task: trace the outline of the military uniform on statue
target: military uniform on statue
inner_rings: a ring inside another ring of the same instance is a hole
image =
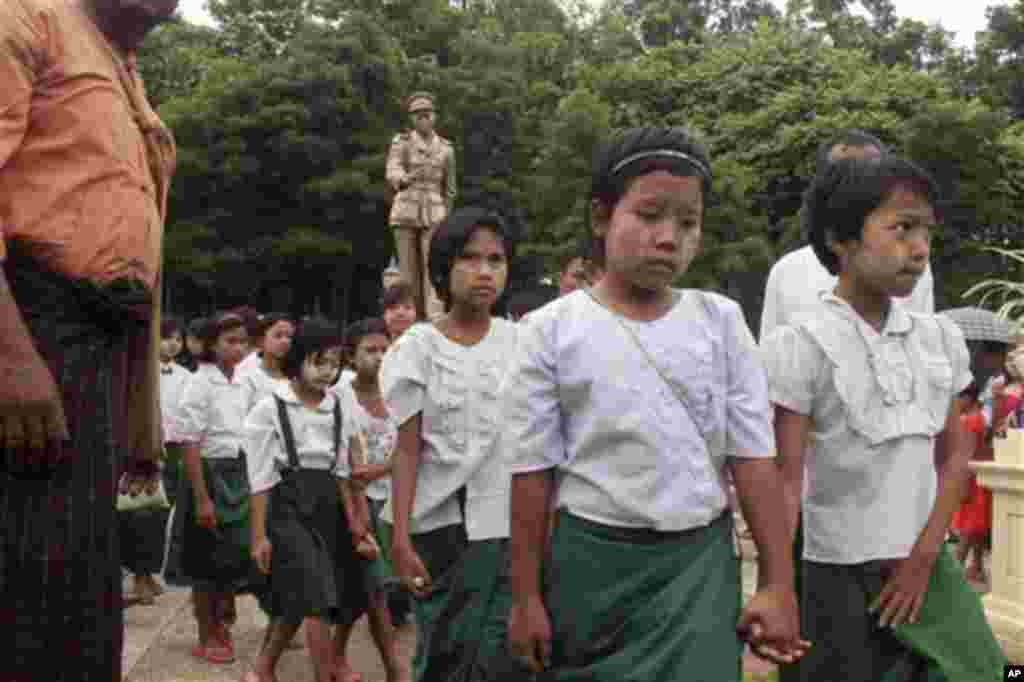
[[[430,239],[434,228],[446,218],[456,198],[456,169],[453,145],[434,131],[435,115],[433,96],[427,93],[415,93],[407,98],[405,107],[412,119],[413,130],[395,135],[387,157],[386,180],[395,194],[389,220],[395,239],[401,272],[414,291],[419,316],[432,318],[445,312],[429,281],[427,266]]]

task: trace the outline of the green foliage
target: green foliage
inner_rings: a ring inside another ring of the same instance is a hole
[[[331,301],[324,289],[344,290],[355,306],[373,307],[377,269],[391,256],[382,166],[391,136],[409,125],[400,100],[413,89],[431,90],[438,98],[438,131],[456,144],[461,203],[484,203],[504,211],[523,236],[518,274],[510,288],[531,287],[539,269],[554,270],[556,259],[587,234],[591,151],[614,130],[637,125],[684,125],[704,140],[712,154],[718,203],[707,212],[703,253],[680,283],[718,290],[739,299],[756,325],[765,278],[776,257],[800,244],[797,213],[818,146],[846,127],[866,129],[933,171],[948,195],[944,226],[933,242],[933,261],[940,305],[957,305],[963,292],[1004,262],[982,247],[1003,245],[1020,217],[1024,192],[1024,124],[1013,122],[1024,107],[1024,0],[992,10],[975,54],[953,48],[947,30],[896,16],[891,0],[789,0],[782,15],[766,0],[609,0],[599,7],[583,0],[211,0],[217,31],[179,23],[158,30],[140,57],[149,91],[179,141],[179,168],[174,182],[166,247],[169,278],[181,298],[268,300],[286,286],[293,301]]]

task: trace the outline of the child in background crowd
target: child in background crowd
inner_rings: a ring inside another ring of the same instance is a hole
[[[290,382],[282,368],[283,362],[288,352],[295,329],[294,320],[281,312],[263,315],[253,324],[254,342],[258,350],[248,357],[257,359],[256,363],[250,363],[247,370],[239,369],[239,379],[247,390],[247,414],[260,401],[273,395],[278,388],[284,388]]]
[[[984,552],[991,532],[992,520],[992,504],[991,491],[984,489],[977,483],[976,476],[971,475],[968,480],[966,490],[959,507],[952,517],[951,526],[958,538],[956,557],[962,563],[971,562],[965,573],[966,579],[977,581],[984,580]],[[986,428],[979,398],[978,384],[973,383],[961,393],[961,429],[971,437],[963,439],[965,446],[971,449],[970,459],[978,461],[993,460],[991,430]]]
[[[335,389],[342,401],[343,408],[351,421],[354,440],[349,449],[350,459],[344,473],[354,494],[365,497],[370,529],[385,554],[373,563],[368,564],[370,594],[368,614],[373,637],[387,669],[389,682],[405,681],[409,679],[408,665],[400,657],[387,602],[387,591],[396,587],[386,555],[389,538],[382,537],[379,518],[381,510],[389,497],[392,457],[397,444],[397,424],[388,414],[381,395],[378,378],[381,361],[390,343],[387,327],[382,320],[374,318],[357,322],[346,329],[345,342],[346,355],[355,369],[356,377],[350,382],[339,382]],[[343,661],[351,628],[339,628],[336,636],[337,654]]]
[[[183,351],[179,354],[178,362],[190,372],[193,373],[198,369],[198,358],[202,355],[203,349],[201,340],[204,327],[210,322],[209,318],[201,317],[192,320],[189,324],[185,333],[185,342]]]
[[[401,280],[386,289],[382,297],[382,314],[391,340],[398,339],[416,320],[416,313],[414,296],[412,288],[408,283]]]
[[[151,605],[164,590],[153,575],[160,572],[163,564],[168,515],[167,509],[140,509],[119,512],[119,538],[122,565],[133,574],[133,587],[125,603]],[[174,411],[181,397],[189,372],[174,361],[183,345],[179,323],[174,318],[166,317],[161,321],[160,366],[160,400],[164,446],[164,460],[161,464],[163,484],[168,498],[172,500],[177,480],[178,452],[172,454],[170,444],[176,440]]]
[[[278,660],[304,621],[316,682],[329,682],[335,678],[336,666],[329,626],[343,622],[345,612],[362,599],[362,567],[354,551],[355,539],[342,505],[343,490],[338,466],[346,460],[350,426],[338,397],[326,389],[336,380],[342,362],[342,340],[332,324],[312,319],[301,324],[280,367],[290,381],[257,404],[245,421],[245,439],[252,496],[252,555],[260,571],[270,576],[273,622],[252,672],[242,678],[247,682],[272,682]]]
[[[397,576],[417,598],[415,612],[418,629],[415,674],[417,680],[523,680],[523,671],[509,655],[504,632],[511,598],[508,581],[508,477],[495,446],[503,418],[499,411],[497,390],[516,346],[517,325],[492,316],[492,311],[505,286],[514,246],[503,219],[480,208],[464,208],[454,211],[432,236],[428,260],[430,279],[447,312],[432,323],[416,323],[393,342],[381,365],[380,385],[387,411],[399,425],[398,445],[392,471],[392,493],[382,514],[392,538],[391,559]]]
[[[201,338],[204,348],[198,369],[187,382],[179,413],[184,465],[189,482],[187,494],[182,494],[180,511],[184,516],[183,572],[193,586],[194,608],[198,626],[198,646],[192,650],[192,656],[214,663],[232,663],[235,658],[230,629],[235,617],[235,593],[249,583],[251,575],[249,555],[249,484],[242,444],[247,392],[235,375],[235,370],[245,351],[246,330],[242,318],[232,314],[221,314],[207,324]]]
[[[590,207],[596,254],[606,272],[594,289],[576,291],[531,314],[521,329],[519,347],[501,392],[502,448],[511,477],[513,607],[508,632],[510,649],[545,682],[660,682],[680,680],[740,682],[743,643],[736,629],[743,631],[757,653],[785,662],[799,657],[808,645],[799,641],[791,559],[781,514],[781,480],[775,464],[766,380],[753,339],[737,303],[709,292],[673,289],[672,280],[686,271],[698,251],[712,183],[711,166],[703,148],[678,127],[628,129],[595,152]],[[729,467],[758,548],[758,591],[742,611],[740,566],[733,549],[733,519],[726,490],[726,471]]]
[[[971,383],[970,360],[961,332],[948,317],[910,313],[892,298],[909,295],[928,266],[930,233],[937,222],[938,187],[926,173],[908,161],[888,156],[876,161],[841,160],[815,178],[805,197],[804,210],[814,252],[825,268],[840,279],[833,292],[823,293],[820,314],[774,330],[762,343],[762,356],[768,370],[771,400],[775,405],[775,436],[787,485],[787,515],[791,532],[795,529],[801,496],[804,537],[800,625],[814,645],[799,664],[800,679],[809,682],[930,679],[954,681],[1000,679],[1005,659],[988,625],[978,595],[966,585],[962,573],[945,548],[946,533],[967,476],[967,454],[961,446],[959,394]],[[800,489],[807,440],[812,440],[805,494]]]

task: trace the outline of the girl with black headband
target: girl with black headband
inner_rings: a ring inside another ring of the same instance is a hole
[[[465,208],[454,211],[432,236],[428,260],[431,282],[447,311],[433,322],[415,324],[394,342],[381,363],[380,385],[387,410],[400,426],[392,473],[392,494],[381,515],[391,535],[391,560],[396,574],[417,599],[415,609],[418,645],[414,668],[417,680],[474,682],[479,680],[521,682],[525,671],[509,655],[504,635],[511,598],[508,580],[509,478],[495,447],[501,424],[497,393],[516,344],[517,325],[493,316],[493,309],[505,286],[514,245],[503,219],[483,209]]]
[[[799,657],[807,645],[799,640],[791,560],[781,514],[781,484],[775,463],[766,378],[739,305],[719,295],[671,286],[697,255],[712,178],[707,154],[680,128],[646,128],[624,131],[595,155],[590,209],[595,251],[606,275],[591,289],[579,290],[531,314],[520,333],[517,355],[502,391],[503,453],[512,472],[511,534],[513,607],[508,636],[514,653],[545,680],[592,682],[691,680],[740,681],[744,635],[761,655],[785,662]],[[726,478],[729,469],[759,550],[759,587],[741,614],[740,565],[735,554]]]

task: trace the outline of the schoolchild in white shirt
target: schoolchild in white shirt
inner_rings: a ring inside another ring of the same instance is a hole
[[[384,520],[392,526],[392,562],[396,575],[415,596],[418,643],[414,669],[418,680],[450,680],[468,670],[465,680],[522,680],[523,671],[508,654],[503,630],[510,601],[507,569],[508,505],[509,479],[495,445],[501,427],[497,391],[515,347],[518,326],[491,314],[506,282],[514,245],[503,218],[482,208],[464,208],[454,211],[432,236],[428,259],[431,282],[447,309],[435,322],[414,324],[392,345],[382,363],[380,383],[387,410],[399,423],[398,447],[392,473],[392,494],[383,512]]]
[[[544,680],[583,682],[692,680],[740,681],[743,631],[757,653],[785,661],[800,656],[807,644],[798,640],[797,608],[783,517],[777,513],[783,495],[774,458],[766,380],[752,336],[736,302],[703,291],[674,289],[671,285],[697,255],[713,178],[706,152],[680,128],[644,128],[625,131],[595,152],[590,202],[595,254],[606,273],[594,288],[576,291],[531,314],[523,328],[515,361],[502,390],[503,452],[512,471],[512,575],[514,602],[508,634],[512,650]],[[739,574],[725,484],[727,468],[731,473],[759,551],[759,589],[742,613]],[[552,506],[558,509],[552,538],[547,542]]]
[[[274,395],[277,389],[288,387],[289,381],[282,368],[282,364],[288,352],[295,329],[295,322],[290,316],[279,313],[263,314],[253,326],[259,350],[251,356],[257,359],[244,368],[240,365],[239,376],[247,392],[247,412],[252,410],[255,405],[264,399]]]
[[[390,494],[390,475],[397,442],[398,424],[388,413],[381,393],[378,379],[381,362],[390,342],[385,322],[377,317],[356,322],[348,327],[345,334],[345,354],[356,373],[353,379],[340,381],[334,388],[352,425],[352,441],[349,448],[349,460],[340,464],[339,471],[350,486],[354,503],[360,497],[360,505],[351,504],[355,512],[367,509],[367,518],[358,520],[359,525],[366,523],[383,552],[379,558],[364,563],[369,593],[368,614],[371,633],[388,673],[389,682],[411,680],[408,662],[400,654],[388,606],[388,593],[398,587],[386,555],[390,539],[381,534],[379,515]],[[336,654],[343,661],[352,627],[339,625],[335,635]]]
[[[235,369],[244,352],[246,335],[244,323],[237,315],[226,313],[214,317],[202,330],[203,350],[196,373],[189,377],[179,411],[184,466],[190,486],[181,495],[179,505],[184,525],[182,566],[184,574],[192,584],[199,643],[191,652],[194,657],[220,664],[231,663],[235,659],[230,627],[234,622],[236,592],[251,585],[252,573],[248,547],[249,540],[248,507],[249,488],[242,442],[246,403],[246,391],[235,375]]]
[[[414,293],[411,286],[402,279],[385,289],[381,299],[382,315],[387,328],[389,337],[393,340],[401,336],[416,320],[416,313]]]
[[[356,540],[366,532],[353,528],[343,507],[344,489],[339,465],[346,461],[351,431],[350,422],[337,396],[328,389],[338,376],[342,360],[342,339],[335,326],[324,321],[310,320],[300,324],[281,367],[290,382],[256,404],[245,421],[245,439],[252,498],[252,555],[259,569],[270,577],[272,627],[252,671],[242,679],[253,682],[272,682],[278,660],[304,621],[317,682],[330,682],[338,672],[330,632],[331,625],[349,622],[346,613],[365,601],[360,562],[355,553]]]
[[[961,442],[958,395],[971,381],[968,352],[960,329],[947,317],[911,313],[893,298],[909,296],[928,265],[930,235],[937,222],[938,189],[927,173],[908,161],[889,156],[876,160],[841,160],[816,178],[806,194],[804,208],[814,251],[824,267],[839,278],[833,292],[823,294],[820,314],[775,331],[761,343],[775,415],[777,445],[786,479],[788,525],[793,532],[801,506],[804,536],[800,622],[814,645],[798,666],[800,680],[847,682],[998,679],[1005,661],[987,623],[978,597],[965,583],[962,572],[943,545],[967,475],[967,452]],[[807,480],[802,496],[800,478],[806,470]]]
[[[163,589],[153,576],[162,569],[168,514],[166,509],[148,509],[119,512],[119,533],[121,563],[133,576],[133,587],[125,603],[152,604],[157,596],[163,593]],[[172,503],[177,486],[180,451],[177,446],[174,413],[190,373],[174,361],[182,346],[180,327],[175,318],[165,317],[161,320],[160,365],[160,401],[164,447],[164,456],[160,466],[163,485],[167,496]]]

